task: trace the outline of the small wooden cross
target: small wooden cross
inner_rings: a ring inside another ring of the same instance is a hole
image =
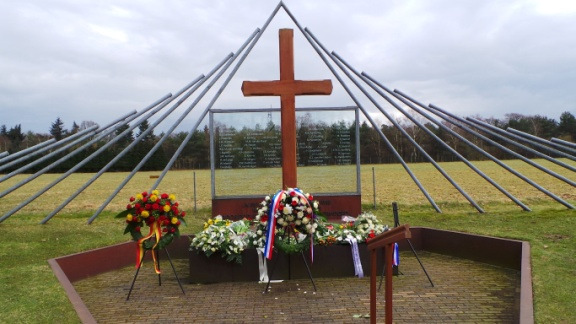
[[[283,181],[283,188],[292,187],[297,187],[296,134],[295,96],[300,95],[330,95],[332,91],[332,84],[330,80],[310,81],[294,80],[293,29],[279,29],[279,36],[280,66],[280,80],[268,81],[244,81],[242,85],[242,91],[245,96],[280,96],[281,102],[282,177]]]

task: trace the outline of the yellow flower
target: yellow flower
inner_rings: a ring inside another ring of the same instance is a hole
[[[159,191],[158,190],[154,190],[153,189],[152,194],[158,196],[159,195]]]
[[[212,225],[213,224],[213,220],[211,219],[209,219],[208,222],[209,225]]]
[[[176,200],[176,196],[174,194],[170,194],[169,196],[169,200],[174,201]]]
[[[171,220],[171,223],[175,225],[178,221],[177,217],[173,217]]]
[[[136,197],[137,200],[142,200],[143,199],[143,195],[141,194],[137,194]]]
[[[127,214],[126,219],[128,221],[132,221],[133,219],[133,215],[129,214]]]
[[[158,200],[158,196],[153,194],[153,195],[150,196],[150,199],[152,202],[156,202]]]
[[[165,213],[166,212],[169,212],[171,209],[172,208],[168,205],[164,205],[163,209]]]
[[[145,210],[143,211],[142,211],[141,215],[143,218],[147,218],[149,216],[149,212]]]

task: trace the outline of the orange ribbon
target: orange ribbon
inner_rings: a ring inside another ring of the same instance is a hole
[[[161,238],[161,227],[159,221],[155,220],[150,227],[150,231],[147,236],[143,237],[137,241],[137,255],[136,268],[140,267],[143,261],[145,251],[144,246],[144,242],[148,239],[152,238],[152,236],[155,236],[156,242],[152,248],[152,255],[154,263],[155,273],[160,274],[161,272],[159,267],[159,263],[157,259],[157,255],[155,250]]]

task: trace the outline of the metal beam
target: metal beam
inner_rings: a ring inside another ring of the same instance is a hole
[[[281,7],[287,10],[283,3],[281,1],[260,29],[260,31],[256,36],[254,40],[246,50],[213,98],[193,127],[182,142],[167,164],[157,180],[150,189],[150,192],[158,187],[181,153],[191,138],[201,122],[205,117],[209,110],[211,110],[213,105],[223,91],[227,86],[255,45],[266,30],[270,23]]]
[[[181,116],[168,130],[164,135],[132,171],[108,198],[103,203],[95,213],[88,219],[88,224],[91,224],[94,220],[115,197],[121,190],[145,163],[170,135],[206,94],[219,79],[234,61],[238,54],[233,54],[231,53],[208,73],[206,77],[198,86],[198,88],[213,75],[219,70],[221,71],[216,76],[203,90],[196,98],[192,104],[188,108]],[[252,40],[259,31],[255,31],[248,40]],[[248,42],[247,41],[241,48],[241,51]]]
[[[99,127],[95,125],[82,131],[77,133],[78,135],[76,139],[70,143],[56,150],[17,169],[1,177],[0,178],[0,183],[33,167],[53,157],[82,142],[88,139],[89,137],[95,135],[95,130]]]
[[[576,167],[565,163],[524,145],[515,141],[503,136],[508,136],[519,140],[520,136],[515,135],[495,126],[473,118],[468,117],[465,119],[478,125],[470,125],[486,133],[501,139],[507,143],[515,146],[533,154],[539,157],[561,166],[570,170],[576,172]],[[560,154],[564,156],[563,152],[557,150],[538,143],[534,143],[535,146],[543,150],[545,150],[555,154]]]
[[[152,132],[154,128],[158,125],[166,118],[184,101],[196,90],[199,83],[200,82],[205,79],[204,75],[201,75],[177,93],[174,98],[180,98],[175,104],[166,111],[144,131],[139,134],[134,140],[110,161],[97,173],[82,186],[72,195],[62,203],[53,211],[42,220],[40,224],[44,224],[49,220],[58,212],[62,209],[78,195],[95,181],[111,167],[137,145],[147,136]],[[144,121],[142,121],[130,127],[134,127],[141,124]],[[184,97],[180,97],[185,91]]]
[[[323,45],[315,39],[312,39],[312,33],[298,25],[304,35],[311,45],[321,58],[329,69],[361,111],[365,117],[372,125],[378,133],[392,153],[412,179],[432,206],[437,212],[441,213],[441,210],[426,190],[401,156],[394,147],[381,130],[379,126],[371,117],[365,108],[352,92],[337,72],[324,55],[319,47],[321,47],[325,52],[329,52],[324,49]]]
[[[565,206],[570,209],[576,208],[561,198],[557,196],[548,190],[544,188],[532,180],[515,170],[498,159],[494,158],[494,160],[492,160],[505,169],[550,197]],[[484,136],[475,132],[464,125],[455,123],[454,120],[457,120],[462,122],[462,118],[452,114],[434,105],[430,104],[428,110],[441,117],[457,126],[473,135],[474,135],[490,143],[495,142]],[[454,118],[452,119],[446,118],[441,114]],[[496,142],[497,146],[502,146],[497,143]]]
[[[453,136],[459,139],[472,148],[476,150],[490,159],[498,160],[459,134],[455,132],[451,129],[447,127],[437,120],[412,104],[411,108],[434,123],[445,131],[449,133]],[[482,177],[519,206],[526,211],[531,211],[531,209],[497,183],[493,180],[482,173],[477,173]],[[427,107],[415,99],[407,95],[396,89],[393,91],[398,94],[407,99],[419,107],[425,108]],[[473,168],[477,169],[476,167],[472,165]]]
[[[429,134],[435,136],[434,134],[406,112],[366,78],[357,71],[345,61],[340,56],[333,51],[331,55],[327,53],[339,67],[348,77],[363,93],[386,117],[425,157],[444,177],[461,194],[467,199],[470,204],[476,208],[478,212],[482,213],[485,211],[452,179],[431,156],[415,141],[393,117],[389,115],[367,91],[363,88],[361,84],[352,77],[345,69],[342,65],[343,64],[351,71],[374,90],[390,104],[395,108],[404,114],[417,126]]]
[[[46,141],[37,144],[31,147],[25,149],[6,156],[1,158],[0,159],[0,164],[8,162],[8,161],[16,159],[16,158],[24,156],[30,153],[40,149],[56,142],[56,139],[53,138]],[[6,165],[0,165],[0,170],[6,169]]]
[[[568,147],[575,148],[576,150],[576,143],[571,142],[556,138],[551,138],[551,140],[550,141],[554,143],[559,144],[564,148],[564,147]]]
[[[523,141],[524,141],[531,144],[538,142],[544,144],[550,145],[570,152],[575,153],[576,153],[576,149],[568,148],[564,146],[557,143],[551,142],[530,134],[508,127],[507,130],[508,132],[521,136]],[[576,158],[572,155],[568,155],[568,159],[569,158],[573,160],[576,160]]]
[[[7,213],[0,218],[0,223],[40,196],[44,193],[80,168],[107,149],[121,138],[121,137],[114,138],[75,166],[48,185]],[[149,118],[161,109],[174,98],[169,94],[164,96],[149,106],[144,109],[144,111],[148,111],[153,108],[155,108],[128,129],[123,132],[122,136],[126,135],[141,123]],[[0,193],[0,198],[10,193],[15,189],[29,182],[44,173],[56,163],[62,163],[64,158],[59,160],[47,167],[39,171],[30,177],[22,181],[16,185]],[[98,138],[104,138],[105,134],[101,134]],[[85,144],[82,148],[84,148],[88,146],[90,142]]]

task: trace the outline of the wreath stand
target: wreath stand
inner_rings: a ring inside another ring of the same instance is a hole
[[[148,250],[144,250],[144,252],[140,261],[139,262],[138,266],[133,279],[127,296],[126,301],[128,301],[132,292],[134,285],[139,273],[139,271],[143,262],[145,257]],[[183,294],[185,294],[185,292],[177,274],[168,250],[165,247],[164,250],[166,254],[174,273],[176,279],[180,288],[181,289]],[[158,264],[158,269],[160,269],[160,259],[158,251],[152,249],[152,254],[156,253],[156,256]],[[158,277],[158,283],[160,287],[162,283],[161,279],[161,275],[159,272]]]
[[[300,251],[301,256],[307,271],[308,276],[313,286],[315,293],[317,289],[309,266],[303,251]],[[266,287],[263,293],[267,293],[271,282],[272,274],[273,276],[278,260],[278,256],[272,265],[272,268],[269,275],[268,274],[268,279]],[[289,236],[291,231],[284,233],[284,237]],[[275,247],[273,251],[274,251],[276,255],[278,255],[278,251]]]
[[[406,239],[414,255],[419,263],[421,267],[428,279],[432,287],[435,287],[429,275],[419,257],[416,251],[409,238]],[[392,205],[393,209],[394,221],[394,226],[395,228],[400,226],[399,218],[398,213],[398,206],[396,202],[393,202]],[[386,270],[386,266],[384,264],[378,288],[378,291],[380,291],[385,274]],[[398,266],[393,265],[392,270],[393,270],[393,275],[403,274],[399,270]],[[383,260],[388,260],[385,256]]]
[[[303,251],[300,252],[300,253],[305,266],[307,271],[307,273],[312,284],[315,292],[317,291],[316,285],[312,275],[310,269]],[[278,261],[278,257],[276,259],[272,265],[272,268],[270,274],[269,273],[267,284],[265,289],[262,293],[267,293],[270,285],[272,276],[274,273],[275,268]],[[278,250],[274,249],[275,254],[278,254]]]

